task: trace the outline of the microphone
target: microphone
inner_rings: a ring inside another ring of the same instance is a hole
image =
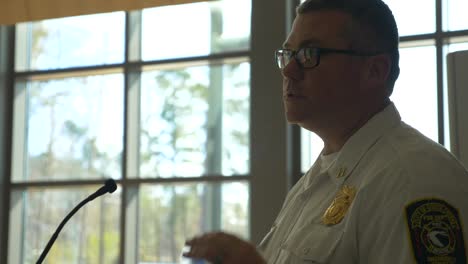
[[[91,201],[98,197],[107,193],[113,193],[117,189],[117,185],[113,179],[109,179],[105,181],[104,185],[94,193],[89,196],[76,206],[62,221],[55,232],[50,239],[36,263],[37,264],[42,263],[59,234],[61,230],[69,219],[83,206],[90,201]]]

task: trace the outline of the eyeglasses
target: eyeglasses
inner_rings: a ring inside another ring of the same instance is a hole
[[[290,62],[294,58],[299,65],[303,68],[308,68],[308,69],[316,67],[319,65],[321,56],[326,54],[335,53],[345,54],[355,56],[373,56],[378,54],[376,53],[364,53],[352,50],[330,49],[326,48],[308,47],[304,47],[296,51],[289,49],[280,49],[275,52],[275,55],[278,66],[280,69],[284,69]]]

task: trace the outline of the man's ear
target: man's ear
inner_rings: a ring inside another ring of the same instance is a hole
[[[391,60],[389,54],[381,54],[373,56],[368,59],[367,77],[367,81],[373,86],[378,85],[385,85],[389,77],[391,68]]]

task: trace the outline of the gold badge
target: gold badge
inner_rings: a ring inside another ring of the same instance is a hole
[[[344,185],[338,193],[334,199],[332,203],[327,209],[322,217],[322,223],[326,225],[334,225],[339,223],[344,217],[354,198],[357,190],[353,187],[348,186]]]

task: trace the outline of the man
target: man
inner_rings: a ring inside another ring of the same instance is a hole
[[[256,251],[253,246],[231,235],[220,233],[207,234],[187,242],[192,248],[185,256],[205,258],[214,262],[233,263],[467,263],[465,242],[468,219],[468,173],[449,152],[401,121],[398,111],[389,98],[399,73],[398,60],[398,32],[391,10],[380,0],[308,0],[298,7],[295,22],[283,48],[276,52],[276,57],[284,78],[283,87],[284,106],[288,121],[318,134],[324,140],[324,148],[320,156],[312,167],[291,190],[273,226]]]

